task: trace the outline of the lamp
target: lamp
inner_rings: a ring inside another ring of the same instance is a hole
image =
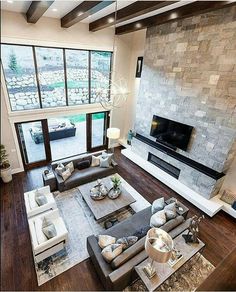
[[[116,140],[119,139],[120,135],[120,129],[118,128],[108,128],[107,131],[107,137],[112,140]],[[114,148],[113,146],[112,151],[114,154]]]
[[[158,262],[159,263],[165,263],[170,259],[174,245],[173,241],[171,237],[168,233],[161,229],[157,228],[151,228],[148,232],[146,238],[145,244],[145,248],[147,255],[152,259],[151,263],[147,263],[149,264],[143,268],[144,271],[148,277],[148,278],[152,278],[156,273],[154,266],[154,261]]]

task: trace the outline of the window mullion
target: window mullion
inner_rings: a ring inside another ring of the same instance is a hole
[[[91,102],[91,75],[92,77],[91,70],[91,51],[89,51],[89,55],[88,62],[89,63],[88,66],[88,84],[89,100],[89,105]]]
[[[65,87],[66,104],[67,107],[69,105],[68,100],[68,92],[67,79],[67,75],[66,60],[66,56],[65,49],[63,49],[63,57],[64,71]]]
[[[38,94],[39,98],[40,108],[42,108],[42,101],[41,97],[40,84],[39,76],[38,71],[37,64],[36,53],[35,48],[36,47],[32,46],[33,54],[34,65],[35,67],[36,81],[38,90]]]

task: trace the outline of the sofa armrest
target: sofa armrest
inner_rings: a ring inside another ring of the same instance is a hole
[[[61,192],[64,191],[64,181],[61,176],[60,176],[55,172],[57,171],[53,171],[57,182],[57,186],[59,191]]]

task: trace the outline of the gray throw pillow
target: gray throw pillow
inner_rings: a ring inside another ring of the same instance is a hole
[[[109,157],[103,158],[101,155],[100,158],[100,167],[103,168],[109,168],[110,167],[110,163],[111,163],[109,159]]]
[[[41,206],[47,203],[47,199],[45,195],[42,193],[39,192],[41,191],[36,190],[35,195],[35,200],[39,207],[40,206]]]
[[[42,226],[42,230],[45,235],[47,238],[48,239],[55,237],[57,234],[55,226],[52,222],[52,221],[48,219],[45,216],[43,219]]]
[[[110,245],[109,245],[103,249],[101,253],[106,262],[110,263],[110,262],[120,254],[122,253],[123,249],[121,244],[112,244]]]
[[[150,226],[153,227],[159,227],[165,224],[167,220],[166,219],[165,211],[164,210],[160,210],[162,211],[159,211],[151,216],[150,222]]]
[[[169,204],[164,207],[164,209],[166,216],[167,220],[173,219],[177,217],[177,213],[176,204],[174,201],[173,203]]]
[[[138,241],[138,237],[136,236],[127,236],[129,237],[125,237],[119,238],[116,242],[116,244],[121,244],[123,248],[123,250],[127,249],[128,248],[134,244]]]
[[[59,163],[55,169],[56,173],[61,176],[62,176],[62,174],[65,170],[66,172],[66,170],[65,166],[61,163]]]
[[[152,214],[153,214],[159,211],[164,209],[165,204],[164,197],[157,199],[152,203]]]
[[[108,156],[109,160],[109,162],[110,164],[113,156],[113,153],[108,153],[104,151],[103,151],[101,155],[102,158],[107,158]]]

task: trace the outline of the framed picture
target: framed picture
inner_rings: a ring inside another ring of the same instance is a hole
[[[137,59],[136,74],[136,78],[140,78],[141,77],[143,62],[143,57],[138,57]]]

